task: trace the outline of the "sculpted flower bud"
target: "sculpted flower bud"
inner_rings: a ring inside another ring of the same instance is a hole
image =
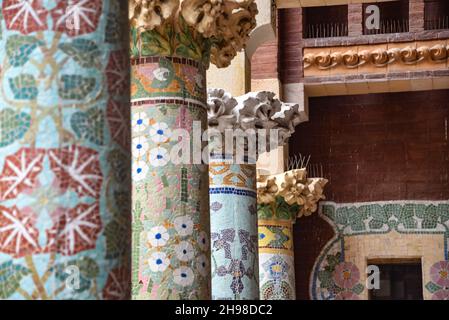
[[[147,30],[151,30],[161,25],[175,14],[179,5],[179,0],[131,0],[129,6],[129,16],[131,23],[131,25],[137,28],[142,28]]]
[[[194,28],[206,38],[208,38],[216,35],[217,31],[217,26],[216,22],[220,14],[222,14],[225,1],[221,0],[184,0],[182,3],[182,16],[188,24]]]

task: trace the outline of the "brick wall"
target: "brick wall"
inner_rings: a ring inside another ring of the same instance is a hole
[[[363,16],[363,5],[362,3],[359,3],[355,4],[349,4],[348,7],[348,36],[361,36],[363,32],[363,28],[364,24],[362,20]]]
[[[448,140],[449,98],[449,89],[439,91],[395,93],[353,96],[310,98],[309,103],[310,121],[298,126],[289,144],[290,154],[300,153],[310,155],[312,163],[321,163],[324,168],[324,176],[330,180],[325,191],[327,200],[338,202],[355,202],[393,200],[449,200],[449,144]],[[298,220],[295,227],[295,256],[298,299],[307,299],[310,274],[312,266],[324,243],[332,237],[332,232],[325,227],[326,223],[315,216]]]
[[[416,32],[423,31],[424,29],[424,0],[409,0],[409,31],[412,32]]]
[[[423,41],[433,39],[447,39],[449,36],[449,30],[436,30],[424,31],[424,0],[410,0],[409,5],[409,18],[410,32],[406,33],[400,33],[373,35],[362,35],[363,31],[363,11],[362,4],[350,4],[348,7],[348,37],[341,37],[314,39],[303,39],[302,33],[303,29],[303,16],[301,8],[287,9],[282,9],[278,10],[279,28],[279,45],[274,42],[264,44],[258,49],[252,60],[252,79],[260,79],[271,78],[279,73],[279,78],[283,84],[302,82],[303,74],[302,51],[304,47],[315,47],[361,45],[398,42]],[[435,13],[428,13],[435,16]]]
[[[257,49],[253,56],[251,60],[251,79],[261,79],[278,78],[278,45],[277,40],[274,41],[266,42]]]
[[[279,10],[279,69],[281,82],[284,84],[293,83],[299,83],[303,73],[302,68],[302,51],[301,47],[302,35],[302,31],[301,8],[294,9],[283,9]]]
[[[294,256],[295,268],[296,296],[296,300],[309,300],[309,285],[310,275],[314,265],[315,261],[326,243],[333,237],[334,233],[332,227],[326,222],[315,214],[299,219],[294,226],[293,232],[294,238],[294,244],[295,258]]]

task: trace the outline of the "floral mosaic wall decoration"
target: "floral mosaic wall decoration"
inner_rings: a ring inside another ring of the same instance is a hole
[[[263,300],[295,300],[294,283],[294,259],[292,255],[273,254],[267,253],[261,253],[259,257],[260,271],[259,275],[261,284],[260,289],[260,298]]]
[[[206,125],[205,94],[205,70],[201,64],[195,61],[171,57],[147,57],[132,60],[132,163],[133,197],[132,208],[133,212],[132,233],[132,299],[210,299],[210,267],[208,193],[208,180],[207,165],[177,165],[170,161],[170,150],[182,141],[178,139],[175,129],[181,128],[190,132],[193,127],[193,121],[201,121],[204,129]],[[190,149],[191,141],[185,141]]]
[[[449,260],[443,261],[438,261],[431,267],[430,271],[430,275],[432,280],[426,284],[426,289],[432,293],[432,300],[449,300]]]
[[[129,297],[129,253],[130,222],[128,218],[130,204],[129,181],[129,89],[127,46],[122,30],[126,19],[127,5],[121,1],[85,0],[57,1],[3,0],[1,4],[0,35],[1,84],[0,105],[0,275],[0,299],[125,299]],[[66,280],[75,270],[79,275],[77,284]]]
[[[360,277],[360,272],[355,265],[345,259],[345,242],[350,236],[371,235],[387,235],[391,232],[407,235],[417,234],[440,235],[443,239],[444,247],[441,255],[447,260],[435,263],[429,271],[433,282],[426,283],[426,290],[433,294],[433,298],[443,298],[447,292],[444,283],[446,261],[448,260],[449,216],[449,203],[444,201],[391,201],[387,202],[357,203],[351,204],[338,204],[331,202],[321,202],[319,215],[333,227],[335,235],[324,247],[317,259],[311,274],[310,287],[311,298],[315,300],[331,300],[343,298],[342,293],[345,299],[358,299],[365,288],[357,283]]]
[[[357,267],[353,263],[342,261],[340,252],[338,252],[334,255],[329,253],[326,257],[326,264],[324,268],[318,272],[318,277],[320,281],[320,286],[322,290],[326,290],[329,294],[329,300],[360,300],[359,296],[365,288],[359,281],[360,279],[360,273]]]
[[[232,164],[223,159],[212,156],[209,166],[209,183],[211,221],[212,295],[212,299],[229,299],[238,300],[259,298],[258,264],[257,251],[257,228],[255,171],[255,165],[245,164]]]

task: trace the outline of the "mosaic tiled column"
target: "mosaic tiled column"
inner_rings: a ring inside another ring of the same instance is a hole
[[[130,224],[128,219],[130,210],[129,151],[129,119],[128,42],[121,31],[126,27],[127,2],[116,0],[66,0],[56,1],[0,0],[2,14],[0,21],[0,86],[0,299],[129,299]]]
[[[201,130],[194,129],[195,123],[205,131],[207,124],[205,72],[210,60],[219,67],[225,67],[243,46],[248,34],[255,25],[256,7],[252,0],[237,1],[187,0],[147,1],[130,1],[131,35],[131,54],[132,148],[133,210],[132,233],[132,299],[207,299],[211,298],[210,281],[210,235],[208,181],[208,166],[201,163],[201,150],[195,149],[194,145],[201,147]],[[182,149],[183,161],[175,161],[172,151],[178,147]]]
[[[209,175],[210,183],[209,188],[210,198],[212,253],[212,299],[233,299],[237,300],[250,299],[259,299],[258,263],[257,246],[257,219],[256,168],[256,164],[236,164],[222,156],[212,156],[209,165]]]
[[[328,180],[320,178],[308,178],[305,169],[299,169],[276,175],[258,177],[259,258],[260,298],[264,300],[295,300],[295,281],[293,235],[293,224],[298,216],[309,215],[317,209],[317,202],[323,198],[323,189]]]
[[[259,257],[260,279],[261,283],[260,288],[260,296],[262,300],[295,300],[295,280],[294,261],[293,238],[292,230],[293,224],[293,220],[274,219],[259,219],[258,223],[259,235]]]
[[[218,134],[222,136],[222,145],[212,145],[211,150],[211,157],[209,169],[212,252],[212,294],[214,299],[259,299],[259,269],[257,230],[257,207],[256,170],[255,159],[258,153],[254,146],[261,144],[262,139],[267,139],[273,132],[266,130],[262,130],[264,135],[255,135],[250,139],[251,131],[247,131],[246,139],[241,141],[242,145],[233,145],[234,153],[223,158],[223,151],[229,149],[225,142],[226,136],[247,130],[254,130],[264,128],[281,130],[284,134],[276,137],[276,146],[289,136],[290,130],[282,121],[274,120],[274,115],[279,115],[287,124],[297,113],[298,105],[287,105],[274,98],[275,94],[270,92],[255,92],[234,98],[223,90],[219,89],[210,89],[208,99],[208,118],[209,128],[218,130]],[[245,154],[243,159],[238,159],[239,153]],[[240,143],[237,138],[234,143]]]

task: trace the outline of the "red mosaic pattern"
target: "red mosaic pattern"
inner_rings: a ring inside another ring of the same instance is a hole
[[[19,31],[23,34],[28,34],[37,31],[42,31],[48,29],[46,19],[48,12],[43,6],[43,0],[3,0],[2,7],[3,16],[5,20],[7,29]]]
[[[88,204],[78,204],[75,208],[67,210],[63,209],[55,211],[52,217],[54,221],[53,227],[47,231],[48,244],[46,250],[60,253],[64,255],[73,255],[79,252],[95,248],[97,239],[102,227],[98,203]]]
[[[95,197],[94,198],[99,200],[103,178],[101,171],[98,152],[92,149],[79,146],[71,146],[66,148],[56,149],[51,149],[49,152],[50,164],[51,168],[59,181],[60,188],[63,190],[70,188],[74,190],[80,197],[85,196]]]
[[[75,0],[71,1],[59,1],[56,7],[50,12],[53,19],[53,27],[54,31],[58,31],[66,34],[71,37],[73,37],[94,32],[97,28],[102,11],[102,0]]]
[[[111,99],[108,102],[106,114],[111,134],[112,139],[121,146],[126,149],[129,149],[131,137],[130,129],[130,110],[128,104],[118,102]]]
[[[128,298],[130,294],[129,285],[126,285],[131,281],[130,276],[130,270],[124,267],[120,267],[112,270],[108,276],[106,284],[103,290],[103,299],[110,300],[122,300]]]
[[[42,170],[42,165],[45,153],[44,149],[37,149],[21,148],[19,151],[6,157],[3,171],[0,176],[0,200],[4,200],[16,198],[20,193],[26,189],[32,188],[35,186],[37,177]]]
[[[117,51],[111,52],[107,66],[105,72],[106,73],[108,90],[111,95],[125,95],[129,89],[129,61],[127,52],[124,50]]]
[[[25,209],[21,211],[15,206],[8,208],[0,206],[0,252],[12,255],[13,257],[18,258],[40,251],[38,240],[39,233],[35,226],[35,218],[34,213],[29,210]]]

